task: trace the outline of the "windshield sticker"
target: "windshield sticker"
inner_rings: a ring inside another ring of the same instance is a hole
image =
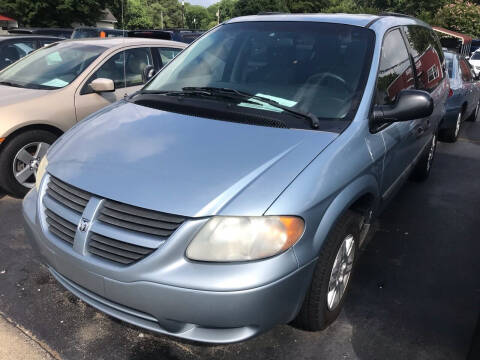
[[[69,84],[66,81],[56,78],[44,83],[41,84],[47,86],[56,87],[60,88],[65,86]]]
[[[283,112],[283,110],[276,107],[272,105],[265,103],[258,99],[249,99],[249,103],[242,102],[237,105],[239,106],[246,107],[277,112]],[[259,93],[255,96],[263,97],[277,102],[281,105],[289,107],[296,106],[297,102],[269,95]]]

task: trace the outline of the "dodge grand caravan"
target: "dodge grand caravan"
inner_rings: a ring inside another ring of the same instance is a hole
[[[408,176],[422,181],[429,175],[435,153],[438,124],[443,116],[448,87],[442,50],[430,27],[414,18],[395,16],[344,15],[261,15],[232,19],[210,31],[177,56],[139,92],[92,115],[62,136],[49,150],[39,166],[35,186],[22,202],[28,235],[41,253],[51,274],[72,293],[103,312],[146,329],[197,341],[220,343],[240,341],[264,332],[277,324],[293,322],[297,326],[311,331],[323,329],[336,318],[342,307],[361,248],[369,237],[372,222]]]

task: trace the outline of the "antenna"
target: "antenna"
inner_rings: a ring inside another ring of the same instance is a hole
[[[126,50],[124,49],[122,53],[123,53],[123,65],[124,85],[124,97],[126,98],[127,96],[127,92],[126,87],[127,89],[126,69]],[[122,45],[124,45],[125,41],[125,32],[124,13],[124,1],[126,0],[121,0],[121,8],[122,28]]]

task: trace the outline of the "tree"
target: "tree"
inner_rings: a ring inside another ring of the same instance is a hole
[[[289,10],[284,0],[238,0],[235,5],[234,16],[254,15],[263,12],[288,12]]]
[[[34,1],[28,0],[0,0],[0,7],[2,14],[16,19],[22,26],[41,27],[71,27],[73,23],[80,23],[88,25],[94,25],[103,15],[102,11],[106,8],[107,0],[38,0]]]
[[[208,27],[208,25],[212,20],[208,11],[205,7],[197,5],[193,5],[186,3],[185,6],[185,19],[187,28],[194,29],[204,29]]]
[[[470,2],[462,0],[455,0],[454,2],[443,6],[436,14],[436,20],[437,24],[452,30],[472,35],[476,37],[480,36],[480,6]]]

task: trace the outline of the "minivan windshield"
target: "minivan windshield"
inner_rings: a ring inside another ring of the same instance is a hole
[[[374,42],[374,34],[371,30],[350,25],[314,22],[267,21],[265,22],[245,22],[224,24],[200,39],[181,53],[166,67],[143,89],[142,93],[179,93],[197,88],[226,89],[232,93],[252,94],[252,99],[239,102],[235,107],[239,110],[246,107],[264,111],[285,113],[285,109],[275,107],[274,103],[308,114],[313,114],[320,120],[349,120],[353,119],[364,89],[370,66]],[[262,103],[261,98],[266,98],[275,102]]]
[[[104,52],[107,48],[103,46],[91,45],[71,42],[69,43],[62,42],[45,47],[34,52],[28,56],[23,58],[9,67],[0,72],[0,84],[4,85],[36,89],[55,89],[65,87],[80,75],[100,54]]]

